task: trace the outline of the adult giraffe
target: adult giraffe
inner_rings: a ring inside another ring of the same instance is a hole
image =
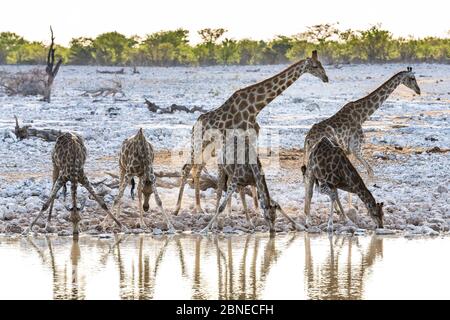
[[[265,80],[237,91],[220,107],[209,112],[201,115],[197,120],[193,127],[191,137],[191,153],[190,158],[187,163],[183,166],[180,187],[177,204],[174,214],[177,215],[181,207],[181,203],[184,189],[189,174],[193,171],[192,175],[194,179],[195,194],[196,198],[196,206],[195,211],[198,213],[203,212],[200,203],[200,190],[199,183],[201,171],[204,166],[209,155],[205,152],[209,145],[213,147],[217,137],[224,139],[227,130],[241,130],[255,136],[256,137],[259,127],[256,121],[256,117],[267,105],[284,91],[305,73],[309,73],[325,82],[328,82],[328,77],[321,63],[318,59],[317,51],[313,51],[312,56],[295,63],[276,75]]]

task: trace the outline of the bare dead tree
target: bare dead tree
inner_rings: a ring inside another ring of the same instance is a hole
[[[54,142],[62,133],[61,131],[52,129],[46,129],[42,130],[33,128],[32,127],[28,125],[21,127],[19,126],[19,122],[17,116],[14,116],[15,120],[15,128],[14,132],[16,136],[19,140],[22,140],[31,137],[37,137],[49,142]]]
[[[113,71],[107,70],[98,70],[97,68],[96,72],[102,74],[124,74],[125,72],[124,68],[121,68],[121,69]]]
[[[125,95],[123,91],[122,83],[118,80],[111,80],[112,84],[112,86],[106,86],[91,90],[87,90],[81,95],[83,96],[98,97],[105,97],[110,96],[110,95],[114,97],[118,94],[122,97],[126,96]]]
[[[50,25],[51,38],[51,42],[47,57],[47,68],[46,66],[47,82],[45,88],[43,101],[50,103],[51,89],[52,85],[62,63],[62,59],[60,57],[55,66],[55,53],[56,49],[54,47],[54,36],[53,31],[51,26]]]
[[[154,103],[146,99],[145,100],[145,104],[146,104],[149,111],[151,112],[163,114],[172,114],[176,111],[180,111],[188,113],[192,113],[196,112],[205,113],[207,112],[207,110],[201,107],[197,107],[197,106],[190,108],[184,106],[173,104],[170,106],[166,108],[160,107],[158,106]]]

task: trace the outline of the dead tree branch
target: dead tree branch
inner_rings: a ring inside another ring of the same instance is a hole
[[[104,97],[111,96],[115,97],[116,95],[120,94],[121,98],[125,96],[121,82],[117,80],[111,80],[111,81],[113,85],[108,87],[102,87],[95,89],[91,90],[87,90],[80,96],[100,97]]]
[[[125,72],[124,68],[121,69],[113,71],[109,70],[101,70],[97,69],[96,72],[100,74],[124,74]]]
[[[173,104],[167,108],[163,108],[158,106],[154,103],[149,101],[150,100],[145,99],[145,104],[146,104],[149,111],[154,113],[165,114],[172,114],[176,111],[179,111],[189,113],[193,113],[197,112],[204,113],[208,112],[204,108],[195,106],[195,107],[190,108],[183,106]]]
[[[43,101],[50,103],[51,98],[50,97],[51,93],[51,89],[55,78],[59,70],[62,63],[62,59],[60,57],[55,66],[55,53],[56,49],[54,47],[54,41],[55,39],[52,28],[50,25],[51,38],[51,42],[47,57],[47,62],[46,73],[48,77],[47,78],[47,82],[45,87],[45,91]]]
[[[50,26],[51,38],[51,42],[47,57],[46,70],[36,69],[26,72],[19,72],[15,74],[2,76],[0,79],[0,85],[5,91],[7,95],[21,95],[26,96],[35,95],[39,95],[43,96],[43,101],[50,102],[51,89],[55,78],[62,63],[62,59],[59,59],[55,66],[55,58],[54,37],[52,28]]]
[[[14,116],[15,120],[15,128],[14,132],[17,138],[20,140],[26,139],[30,137],[37,137],[49,142],[54,142],[62,133],[61,131],[52,129],[47,129],[41,130],[33,128],[30,127],[32,126],[25,126],[21,127],[19,126],[19,122],[17,116]]]

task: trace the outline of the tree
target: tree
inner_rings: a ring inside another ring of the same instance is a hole
[[[10,32],[0,32],[0,64],[13,63],[17,62],[15,55],[17,51],[20,47],[27,42],[20,36],[14,33]]]
[[[262,54],[263,55],[262,59],[262,63],[269,64],[285,63],[289,61],[286,55],[288,51],[292,48],[293,44],[293,39],[290,37],[278,35],[276,38],[269,42],[267,46],[263,49]]]
[[[217,63],[216,55],[217,47],[217,42],[220,37],[228,31],[222,28],[215,29],[207,28],[198,31],[198,33],[202,39],[202,43],[196,47],[196,52],[199,54],[198,59],[201,64],[205,64],[209,65]]]
[[[193,57],[187,48],[189,31],[184,29],[178,29],[171,31],[161,31],[148,35],[140,45],[139,49],[151,65],[163,65],[167,66],[180,64],[192,60]]]
[[[299,35],[299,38],[306,40],[313,43],[321,45],[335,36],[339,34],[339,30],[334,26],[337,24],[320,24],[307,27],[307,30]]]
[[[389,52],[391,48],[392,44],[392,34],[386,30],[382,30],[380,25],[376,25],[365,31],[360,31],[360,35],[361,45],[362,49],[366,56],[369,62],[386,61],[389,57]]]
[[[218,53],[218,59],[219,63],[226,64],[226,65],[239,63],[239,50],[237,41],[231,39],[225,38],[222,42],[219,48]]]
[[[261,53],[262,49],[266,45],[264,41],[258,41],[247,39],[243,39],[237,43],[239,54],[239,64],[244,65],[248,65],[257,64],[261,62]]]
[[[17,49],[15,53],[16,59],[17,64],[45,64],[47,55],[47,51],[45,45],[41,42],[26,42]]]
[[[77,65],[87,65],[94,64],[95,60],[95,50],[93,40],[90,38],[79,37],[81,38],[76,38],[72,39],[70,43],[69,56],[69,63]]]
[[[227,32],[227,30],[222,28],[214,29],[208,28],[204,28],[206,29],[199,30],[198,33],[202,39],[203,43],[206,43],[215,44],[220,37]]]
[[[136,43],[134,39],[127,38],[127,37],[117,32],[107,32],[109,33],[104,33],[95,38],[93,42],[94,53],[96,62],[102,65],[124,65],[127,61],[127,54]]]

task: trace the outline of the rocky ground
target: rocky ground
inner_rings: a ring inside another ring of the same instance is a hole
[[[255,70],[249,67],[182,68],[142,68],[140,75],[127,74],[119,78],[124,85],[125,99],[82,97],[84,89],[91,89],[111,80],[108,76],[95,74],[95,68],[63,67],[57,80],[52,103],[46,104],[33,97],[10,97],[0,94],[0,233],[21,233],[40,209],[51,188],[51,151],[54,143],[32,138],[19,141],[14,135],[14,114],[24,123],[42,129],[47,128],[77,132],[85,137],[89,154],[86,169],[97,190],[110,206],[117,192],[113,179],[105,172],[117,172],[117,153],[122,141],[142,127],[157,151],[155,170],[166,172],[178,172],[183,164],[183,156],[178,156],[188,145],[190,128],[199,114],[151,114],[144,105],[144,97],[164,107],[174,103],[190,107],[197,106],[211,109],[221,104],[235,89],[262,79],[281,70],[284,66],[265,66]],[[449,144],[450,65],[424,65],[413,66],[423,93],[420,98],[404,87],[398,88],[391,97],[364,126],[367,136],[365,154],[373,166],[376,177],[368,186],[377,200],[385,202],[385,229],[376,231],[381,234],[399,233],[409,236],[446,234],[450,228],[449,192],[450,178]],[[262,128],[260,148],[281,149],[278,162],[266,158],[263,162],[271,194],[301,225],[305,221],[302,214],[304,193],[300,169],[304,136],[312,124],[331,115],[348,101],[359,98],[374,89],[405,66],[393,64],[389,65],[327,67],[331,82],[327,85],[309,76],[302,78],[264,110],[258,118]],[[197,232],[206,225],[214,211],[216,194],[212,188],[201,193],[205,215],[192,214],[194,194],[189,186],[185,193],[182,210],[179,216],[173,218],[176,230]],[[144,217],[149,230],[140,229],[137,206],[126,193],[121,219],[132,232],[149,232],[157,234],[165,231],[167,227],[153,200],[151,212]],[[99,222],[105,217],[94,201],[90,200],[85,191],[80,191],[80,199],[87,199],[82,222],[82,232],[94,234],[113,231],[100,229]],[[233,200],[233,214],[229,217],[225,212],[219,220],[219,230],[226,233],[249,232],[238,195]],[[362,203],[354,197],[357,212],[349,212],[356,218],[356,226],[342,226],[336,218],[335,229],[337,233],[363,234],[374,227]],[[65,236],[70,234],[71,224],[68,220],[69,215],[61,197],[55,202],[54,226],[49,230],[44,230],[45,220],[39,221],[35,230],[43,233],[51,231]],[[316,193],[313,199],[313,220],[317,228],[311,228],[309,232],[319,232],[325,229],[329,205],[328,198]],[[173,211],[178,191],[178,178],[161,178],[159,193],[168,212]],[[264,221],[256,211],[253,218],[257,231],[267,231]],[[292,227],[280,216],[276,227],[279,232],[288,231]],[[7,72],[16,72],[16,67],[2,67]],[[346,196],[341,192],[341,198],[345,206]],[[252,201],[248,198],[250,209]]]

